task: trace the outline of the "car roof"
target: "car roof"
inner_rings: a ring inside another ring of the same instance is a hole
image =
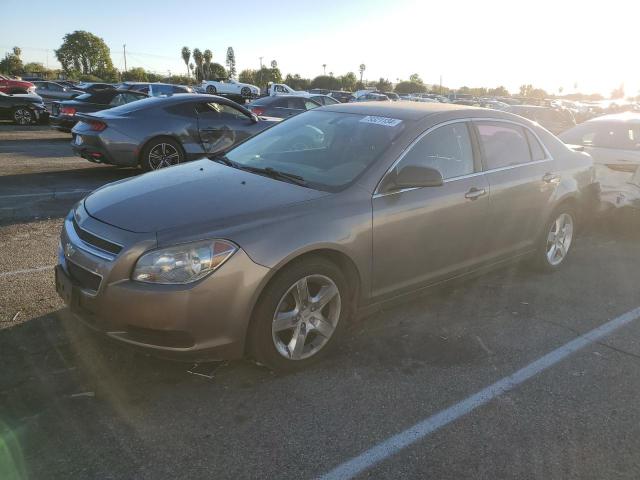
[[[458,110],[474,110],[462,105],[436,103],[396,102],[375,103],[367,102],[360,103],[354,103],[338,104],[322,107],[323,111],[331,111],[335,112],[387,117],[405,120],[420,120],[431,115]]]
[[[590,122],[603,122],[626,123],[640,123],[640,113],[634,112],[624,112],[622,113],[606,115],[598,117],[588,120]]]

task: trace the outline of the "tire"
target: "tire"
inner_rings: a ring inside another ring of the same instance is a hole
[[[242,87],[241,91],[241,95],[246,98],[251,96],[251,89],[248,87]]]
[[[23,126],[30,125],[35,122],[35,115],[33,111],[26,107],[16,107],[13,112],[12,117],[15,123]]]
[[[567,205],[556,209],[546,224],[544,229],[538,241],[537,247],[533,259],[533,267],[539,271],[548,272],[553,272],[559,269],[565,262],[570,253],[575,240],[575,235],[577,230],[576,219],[577,217],[574,209]],[[561,233],[559,237],[557,230],[560,229]]]
[[[209,94],[214,95],[218,92],[217,91],[216,87],[212,85],[208,85],[206,88],[206,92]]]
[[[348,285],[342,272],[335,264],[321,257],[314,256],[292,263],[274,277],[265,289],[255,309],[250,327],[248,342],[249,350],[256,361],[276,371],[293,371],[305,368],[321,359],[334,347],[341,337],[351,309]],[[308,294],[300,296],[299,292],[303,291],[306,283]],[[324,302],[320,307],[318,302]],[[299,298],[305,299],[300,303]]]
[[[147,172],[164,168],[184,162],[185,156],[182,147],[178,142],[171,138],[165,137],[158,137],[148,142],[143,149],[140,158],[140,165],[143,170]]]

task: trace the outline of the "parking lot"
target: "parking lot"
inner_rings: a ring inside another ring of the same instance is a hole
[[[638,478],[640,474],[640,319],[636,310],[640,305],[640,220],[627,215],[608,221],[598,221],[583,230],[566,265],[554,275],[532,273],[525,265],[513,265],[467,281],[448,285],[353,322],[335,354],[310,370],[283,376],[246,361],[196,365],[158,360],[106,342],[71,320],[54,289],[53,271],[61,219],[79,198],[101,185],[137,174],[134,170],[92,164],[72,155],[69,135],[42,127],[18,127],[0,122],[0,414],[0,478],[251,478],[453,478]],[[500,388],[488,389],[480,401],[474,394],[507,378]],[[606,324],[597,336],[583,336]]]

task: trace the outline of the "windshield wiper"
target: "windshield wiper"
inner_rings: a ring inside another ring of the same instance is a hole
[[[217,155],[213,155],[208,157],[209,159],[218,163],[220,163],[230,167],[237,168],[237,165],[229,159],[223,154],[219,154]]]
[[[307,184],[304,178],[300,176],[293,174],[277,170],[271,167],[260,168],[260,167],[247,166],[237,164],[233,165],[237,168],[248,171],[253,173],[265,175],[275,179],[281,180],[301,186],[306,186]]]

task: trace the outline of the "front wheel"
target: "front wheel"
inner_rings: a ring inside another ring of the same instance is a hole
[[[574,239],[575,229],[575,213],[570,207],[561,207],[554,212],[547,224],[546,228],[542,237],[539,241],[537,250],[534,259],[534,265],[540,270],[549,272],[554,271],[560,267],[565,261],[570,252]]]
[[[35,122],[35,116],[33,112],[29,108],[23,107],[19,107],[14,110],[13,115],[13,119],[16,124],[21,125],[29,125]]]
[[[158,138],[148,143],[143,150],[141,155],[140,164],[143,170],[148,171],[156,170],[178,164],[184,162],[184,156],[182,148],[175,140],[168,138]]]
[[[214,95],[218,92],[217,91],[216,87],[212,85],[208,85],[206,88],[206,92],[209,94]]]
[[[275,370],[288,371],[304,368],[324,356],[338,340],[347,320],[349,309],[348,287],[342,272],[335,264],[321,257],[313,257],[293,264],[278,274],[266,288],[256,308],[249,335],[249,348],[257,361]]]
[[[241,90],[241,95],[246,98],[251,96],[251,92],[250,88],[246,87],[243,87]]]

